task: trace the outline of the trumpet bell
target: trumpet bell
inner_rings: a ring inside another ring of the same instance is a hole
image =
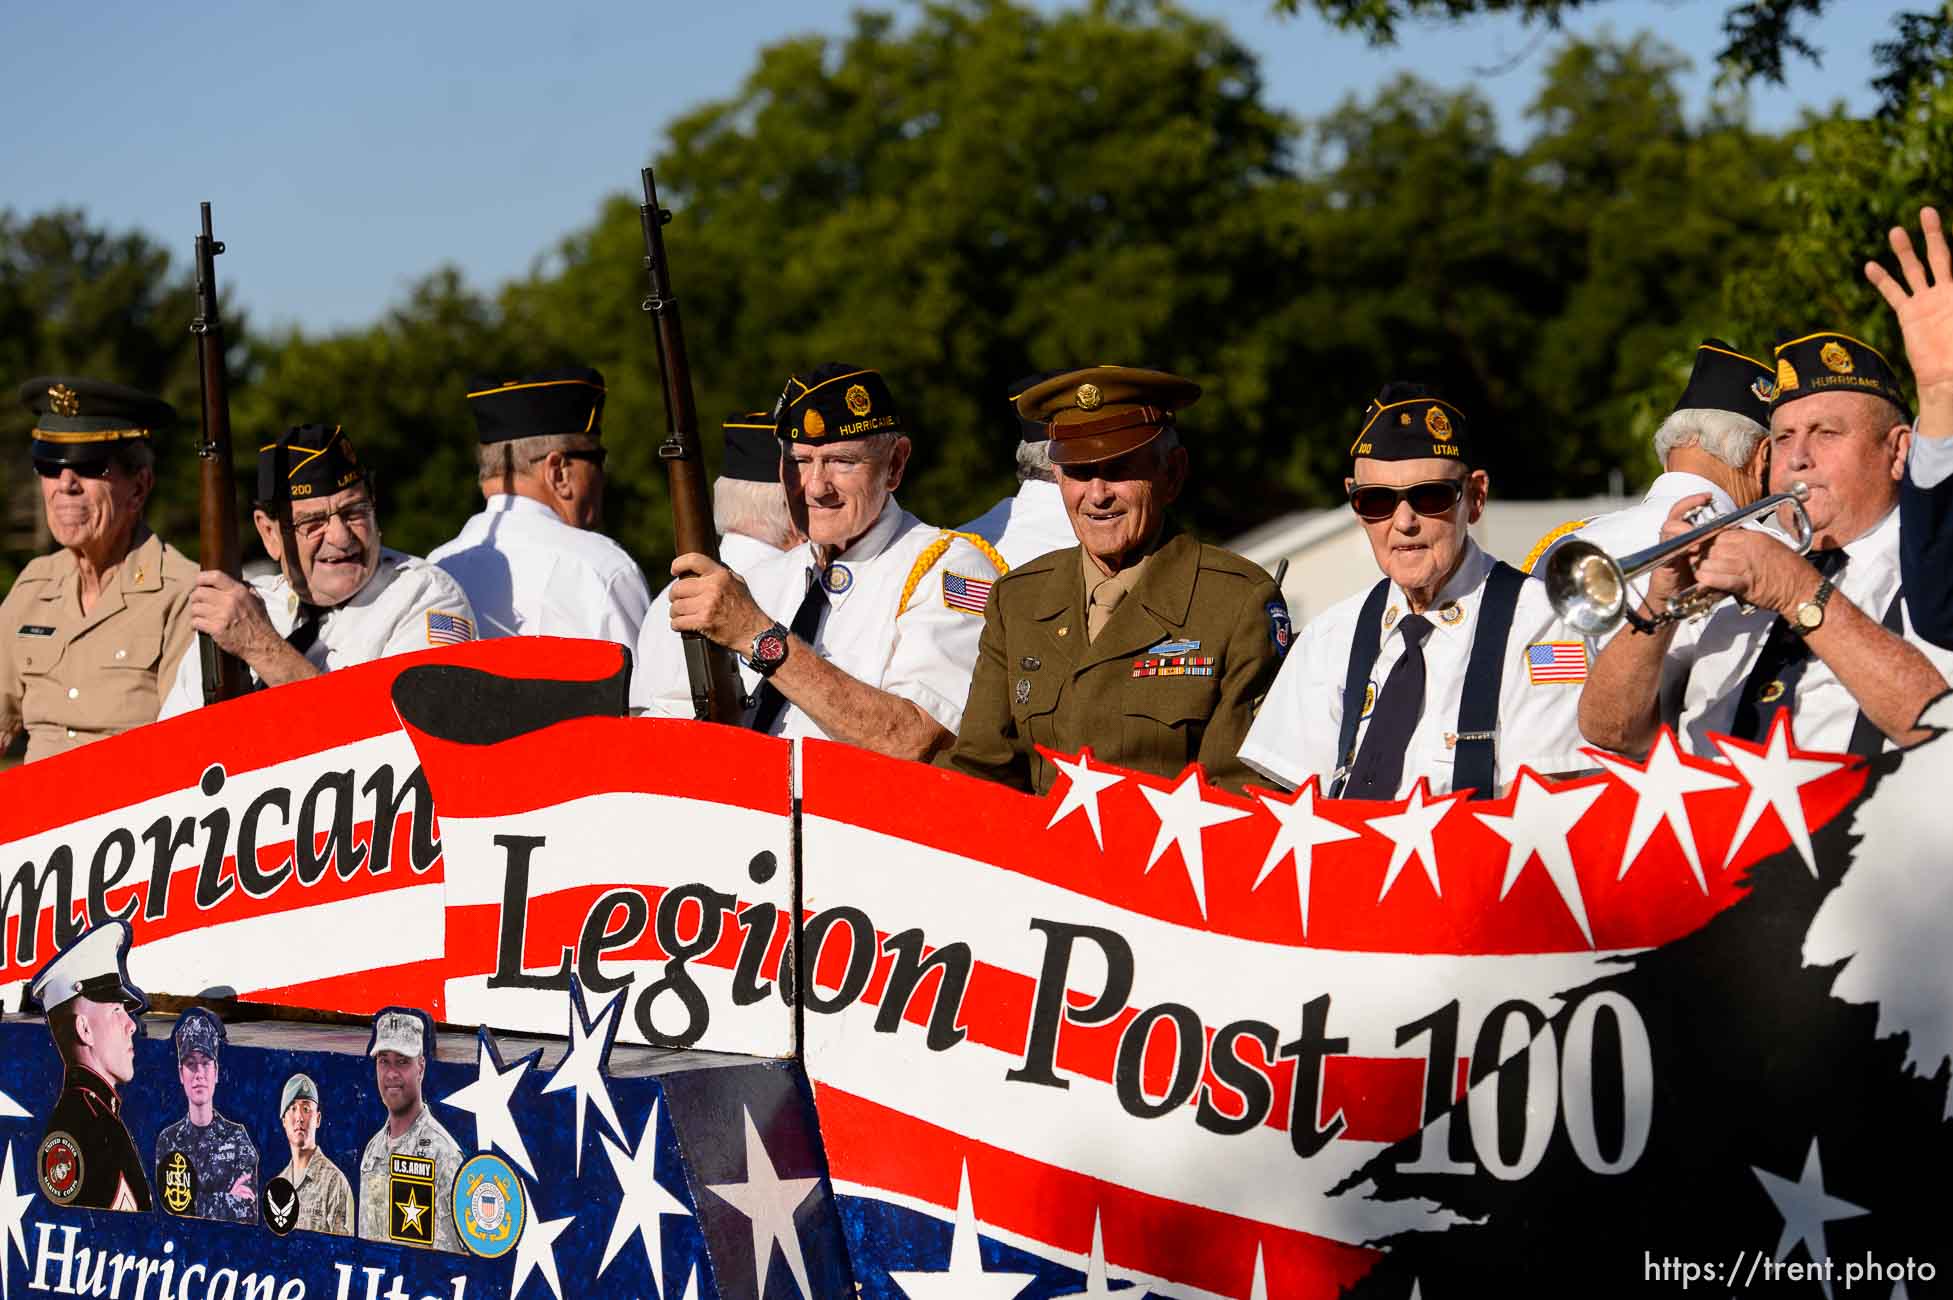
[[[1628,590],[1621,566],[1598,546],[1576,538],[1561,543],[1549,557],[1543,576],[1550,604],[1568,626],[1585,637],[1598,637],[1618,625],[1624,615]]]

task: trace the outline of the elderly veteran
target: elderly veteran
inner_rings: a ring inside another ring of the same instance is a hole
[[[1652,441],[1663,468],[1640,503],[1612,513],[1562,526],[1543,537],[1520,567],[1535,575],[1543,574],[1548,557],[1567,538],[1579,538],[1618,558],[1657,543],[1673,504],[1682,497],[1708,493],[1709,500],[1701,509],[1705,516],[1720,516],[1753,503],[1762,496],[1770,406],[1774,391],[1774,369],[1737,351],[1731,345],[1713,337],[1699,344],[1689,380],[1671,413],[1656,430]],[[1632,583],[1637,595],[1645,593],[1645,578]]]
[[[1953,653],[1925,644],[1913,631],[1900,588],[1898,493],[1910,436],[1907,399],[1884,355],[1855,338],[1823,330],[1779,345],[1771,428],[1771,485],[1777,492],[1803,481],[1814,541],[1808,558],[1765,529],[1729,528],[1652,572],[1643,624],[1616,632],[1597,660],[1580,701],[1581,731],[1597,746],[1633,754],[1649,749],[1662,722],[1676,726],[1688,751],[1717,757],[1712,733],[1760,743],[1769,737],[1779,713],[1789,712],[1799,747],[1869,755],[1926,738],[1915,726],[1922,702],[1942,692]],[[1673,621],[1644,621],[1691,582],[1740,597],[1717,606],[1693,638],[1676,639]],[[1677,502],[1665,531],[1680,533],[1686,513],[1704,500],[1698,495]]]
[[[1197,761],[1214,783],[1237,788],[1252,775],[1235,757],[1257,703],[1270,686],[1290,637],[1286,606],[1270,576],[1249,561],[1169,528],[1165,514],[1187,483],[1188,455],[1180,443],[1175,414],[1200,396],[1199,386],[1163,371],[1101,366],[1065,373],[1025,390],[1017,400],[1021,417],[1044,426],[1075,545],[1039,557],[1013,572],[992,594],[963,724],[948,763],[960,771],[1040,794],[1049,791],[1059,771],[1036,747],[1072,754],[1088,746],[1099,761],[1174,778]]]
[[[426,557],[458,581],[476,612],[479,636],[540,635],[610,640],[632,647],[652,598],[641,570],[619,544],[601,533],[606,451],[601,442],[605,386],[600,371],[579,367],[542,372],[500,382],[476,381],[467,395],[478,427],[478,479],[485,507],[465,523],[459,534]]]
[[[744,723],[770,735],[827,737],[896,757],[922,760],[950,744],[959,725],[990,587],[1006,567],[984,541],[934,528],[901,508],[894,497],[912,453],[906,424],[882,375],[871,369],[832,361],[789,380],[776,409],[776,434],[786,451],[781,474],[796,526],[809,540],[755,566],[743,577],[705,555],[680,555],[672,565],[670,636],[643,639],[633,698],[667,717],[693,716],[679,632],[695,631],[744,656],[743,678],[752,697]]]
[[[1480,518],[1489,492],[1464,413],[1419,384],[1390,383],[1367,408],[1351,450],[1353,469],[1344,486],[1384,576],[1369,591],[1328,608],[1301,631],[1240,752],[1244,763],[1291,788],[1315,778],[1326,795],[1375,800],[1401,799],[1422,779],[1434,794],[1470,788],[1482,799],[1511,784],[1522,766],[1551,775],[1592,766],[1580,753],[1575,711],[1586,668],[1586,645],[1556,619],[1541,583],[1484,553],[1469,536],[1468,526]]]
[[[255,524],[263,546],[280,571],[245,584],[213,570],[200,573],[190,606],[194,626],[248,666],[259,684],[272,687],[391,655],[474,640],[473,609],[457,582],[439,567],[382,546],[371,484],[342,428],[319,424],[294,427],[260,449]],[[161,712],[167,718],[203,704],[201,662],[186,655]]]
[[[32,453],[51,535],[64,549],[29,562],[0,607],[0,749],[26,728],[29,762],[156,720],[163,694],[193,639],[188,599],[197,573],[193,562],[148,530],[142,516],[154,483],[152,435],[175,421],[174,409],[161,400],[119,385],[78,377],[42,377],[21,384],[19,398],[33,411]]]

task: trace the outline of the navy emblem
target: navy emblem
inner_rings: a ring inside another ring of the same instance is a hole
[[[1284,601],[1279,597],[1266,603],[1265,609],[1269,620],[1271,640],[1278,656],[1285,655],[1293,639],[1290,617]]]
[[[163,1205],[171,1214],[182,1215],[189,1214],[195,1202],[198,1181],[195,1169],[184,1150],[170,1152],[158,1165],[157,1175]]]
[[[851,570],[838,562],[827,566],[822,575],[823,587],[832,594],[842,594],[850,589],[854,580]]]
[[[453,1216],[457,1231],[469,1252],[485,1258],[500,1258],[517,1243],[526,1220],[526,1198],[520,1182],[509,1163],[497,1155],[486,1153],[474,1156],[459,1170],[453,1185]]]

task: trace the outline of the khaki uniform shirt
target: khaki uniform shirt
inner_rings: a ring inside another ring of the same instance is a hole
[[[36,760],[157,720],[161,701],[194,637],[187,604],[197,576],[197,565],[153,534],[144,534],[103,588],[87,616],[81,612],[78,569],[73,555],[65,550],[31,561],[0,605],[0,737],[24,726],[28,733],[27,760]]]
[[[1254,775],[1235,757],[1257,705],[1276,673],[1291,636],[1286,606],[1270,575],[1243,558],[1183,535],[1171,538],[1150,557],[1133,590],[1118,603],[1095,640],[1089,637],[1079,547],[1044,555],[1001,579],[989,598],[977,661],[957,741],[947,761],[958,770],[1042,795],[1059,773],[1033,746],[1072,755],[1088,745],[1098,761],[1174,778],[1198,760],[1214,783],[1237,789]]]
[[[315,1151],[302,1176],[294,1176],[294,1162],[289,1162],[279,1175],[293,1185],[298,1211],[295,1229],[346,1236],[353,1235],[354,1205],[350,1184],[338,1167],[321,1152]]]

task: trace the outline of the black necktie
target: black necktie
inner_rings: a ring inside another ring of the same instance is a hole
[[[790,625],[790,632],[810,647],[814,645],[822,615],[828,606],[827,596],[821,570],[810,570],[810,582]],[[758,704],[750,725],[756,731],[768,734],[786,706],[787,700],[770,679],[762,683],[758,696]]]
[[[1405,647],[1381,689],[1343,795],[1347,799],[1395,800],[1409,743],[1423,709],[1427,671],[1421,645],[1433,630],[1430,622],[1421,615],[1410,615],[1399,624]]]
[[[1731,730],[1734,737],[1760,743],[1767,737],[1779,711],[1792,709],[1797,686],[1811,659],[1807,640],[1796,633],[1790,620],[1778,617],[1759,657],[1743,688]],[[1843,549],[1814,553],[1809,560],[1823,578],[1834,581],[1842,572],[1849,558]]]
[[[323,617],[327,611],[317,606],[301,602],[293,629],[285,638],[288,644],[302,656],[306,655],[311,647],[315,644],[322,629]],[[253,674],[255,690],[265,690],[267,685]]]

